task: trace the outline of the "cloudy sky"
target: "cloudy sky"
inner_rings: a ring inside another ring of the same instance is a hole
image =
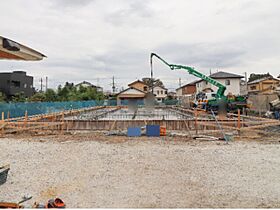
[[[176,0],[77,0],[50,0],[46,1],[30,0],[11,0],[1,2],[1,35],[27,45],[47,55],[47,59],[37,62],[31,62],[1,61],[0,68],[1,72],[21,69],[34,76],[34,85],[39,88],[39,78],[48,76],[50,86],[54,87],[67,81],[76,83],[85,80],[103,86],[106,90],[110,90],[113,75],[116,77],[117,88],[126,87],[128,82],[150,76],[149,58],[150,52],[156,52],[171,63],[189,65],[206,74],[219,70],[241,74],[248,73],[264,73],[269,72],[275,76],[280,75],[280,1],[276,0]],[[162,80],[167,88],[173,90],[178,87],[179,77],[185,83],[196,79],[183,70],[172,71],[156,60],[154,68],[154,75]]]

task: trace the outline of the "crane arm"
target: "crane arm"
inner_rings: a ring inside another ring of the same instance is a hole
[[[195,70],[194,68],[187,66],[172,64],[170,64],[163,59],[161,57],[154,53],[151,53],[150,59],[151,69],[151,73],[152,71],[152,58],[155,57],[156,57],[169,67],[171,70],[182,69],[187,70],[189,74],[191,74],[206,81],[215,86],[218,87],[217,96],[217,98],[221,98],[224,97],[224,93],[226,89],[226,87],[217,81]]]

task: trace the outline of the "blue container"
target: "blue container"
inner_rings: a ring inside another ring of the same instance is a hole
[[[132,137],[137,137],[141,136],[141,128],[139,127],[129,127],[127,131],[127,136]]]
[[[146,128],[146,135],[150,137],[159,137],[160,135],[160,125],[147,125]]]

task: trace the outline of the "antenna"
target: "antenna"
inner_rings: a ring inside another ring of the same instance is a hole
[[[44,79],[40,78],[40,92],[42,92],[43,88],[43,80]]]
[[[46,75],[46,92],[48,89],[48,77]]]
[[[113,81],[112,86],[113,94],[114,94],[116,89],[115,84],[115,80],[113,75]]]

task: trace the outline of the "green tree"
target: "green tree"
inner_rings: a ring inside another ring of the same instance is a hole
[[[30,102],[42,102],[46,101],[46,98],[45,93],[41,92],[38,92],[36,93],[31,97],[29,99]]]
[[[151,88],[153,86],[151,85],[156,86],[163,87],[164,89],[164,86],[161,80],[160,79],[156,79],[152,78],[154,79],[148,78],[142,78],[142,80],[147,86]]]
[[[63,88],[59,87],[58,90],[57,94],[58,96],[59,101],[68,101],[68,96],[70,91],[71,85],[70,88],[67,81],[65,85]]]
[[[27,98],[25,97],[24,92],[18,92],[20,93],[16,93],[13,97],[12,95],[12,102],[25,102]]]
[[[6,100],[6,95],[4,93],[0,92],[0,102],[5,102]]]
[[[257,74],[254,73],[250,74],[250,76],[248,82],[252,82],[252,81],[264,78],[272,78],[273,76],[268,73],[264,74]]]
[[[47,89],[47,91],[45,93],[45,101],[49,102],[53,102],[58,100],[58,97],[56,93],[53,89]]]

